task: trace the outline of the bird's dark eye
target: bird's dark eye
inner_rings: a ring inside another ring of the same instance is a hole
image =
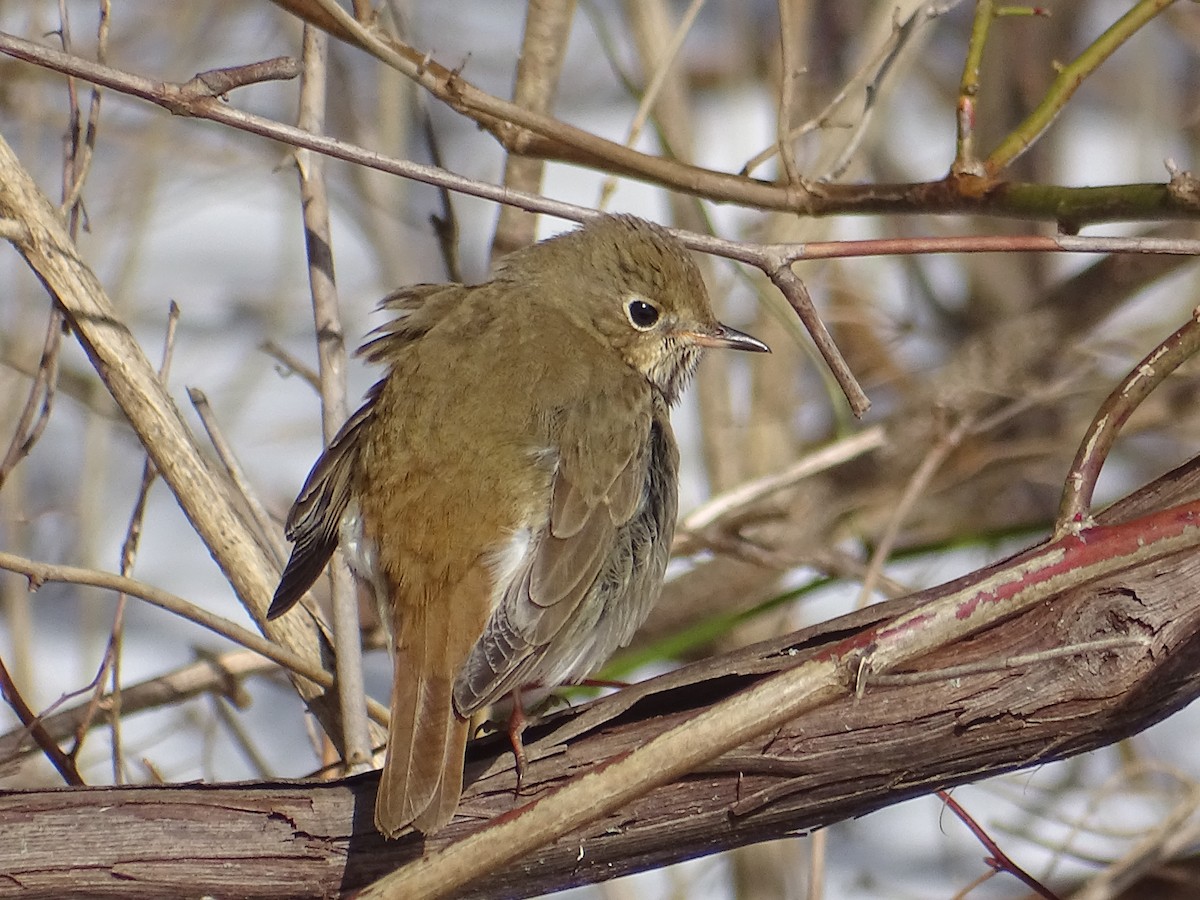
[[[626,310],[629,321],[637,330],[646,330],[650,328],[659,320],[660,312],[654,305],[640,298],[634,298],[627,303]]]

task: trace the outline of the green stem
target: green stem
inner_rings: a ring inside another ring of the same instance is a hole
[[[1010,133],[985,162],[986,173],[994,175],[1006,168],[1032,144],[1053,121],[1079,86],[1095,69],[1140,28],[1172,4],[1175,0],[1141,0],[1100,36],[1072,62],[1063,67],[1040,104],[1014,131]]]
[[[992,0],[978,0],[969,40],[958,97],[956,115],[956,155],[951,171],[955,174],[983,174],[975,153],[975,128],[976,104],[979,91],[979,78],[984,46],[990,26],[995,14]]]

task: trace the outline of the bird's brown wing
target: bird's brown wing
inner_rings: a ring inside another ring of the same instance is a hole
[[[627,644],[658,598],[670,553],[677,511],[677,483],[678,455],[664,407],[661,416],[656,415],[651,426],[642,496],[634,516],[616,529],[611,550],[604,561],[583,604],[588,608],[578,612],[552,637],[539,661],[532,667],[535,681],[548,687],[575,682],[597,671],[616,649]]]
[[[357,463],[361,435],[384,384],[382,379],[370,389],[363,404],[343,426],[313,467],[288,515],[285,525],[285,536],[295,544],[267,613],[267,619],[278,617],[292,607],[317,579],[337,547],[341,525],[350,498],[351,482]],[[413,285],[395,292],[380,302],[379,308],[391,312],[394,317],[372,331],[369,340],[357,351],[373,363],[389,363],[409,344],[429,331],[456,302],[458,285]]]
[[[338,544],[340,528],[350,497],[352,477],[356,462],[361,431],[369,417],[378,385],[369,393],[367,401],[345,424],[313,467],[288,515],[285,525],[285,536],[295,543],[267,613],[267,618],[272,619],[288,611],[313,584],[328,562]]]
[[[526,554],[507,585],[498,586],[499,599],[455,686],[455,706],[465,716],[511,691],[569,662],[568,655],[587,649],[574,640],[561,639],[569,632],[586,631],[603,610],[593,603],[597,583],[614,553],[622,552],[620,537],[645,505],[651,450],[652,417],[649,395],[593,393],[564,412],[556,434],[557,454],[550,495],[547,525],[530,538]]]

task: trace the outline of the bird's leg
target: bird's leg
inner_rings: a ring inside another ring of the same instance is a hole
[[[516,687],[511,691],[512,707],[510,713],[507,731],[514,755],[517,784],[516,791],[517,796],[521,794],[526,765],[526,760],[522,737],[528,723],[523,707],[520,688]]]

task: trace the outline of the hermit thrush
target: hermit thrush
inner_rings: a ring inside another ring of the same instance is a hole
[[[475,711],[526,685],[552,687],[584,678],[631,638],[660,592],[676,519],[678,454],[667,412],[689,378],[704,346],[766,351],[766,345],[715,320],[699,271],[683,246],[658,226],[632,217],[615,215],[503,258],[492,280],[478,285],[420,285],[399,290],[380,304],[395,317],[375,331],[360,352],[388,369],[314,466],[287,518],[286,535],[296,543],[267,616],[282,615],[312,585],[340,541],[355,574],[372,588],[390,631],[394,665],[389,742],[375,808],[375,825],[390,838],[411,825],[428,834],[449,822],[459,802],[469,718]]]

